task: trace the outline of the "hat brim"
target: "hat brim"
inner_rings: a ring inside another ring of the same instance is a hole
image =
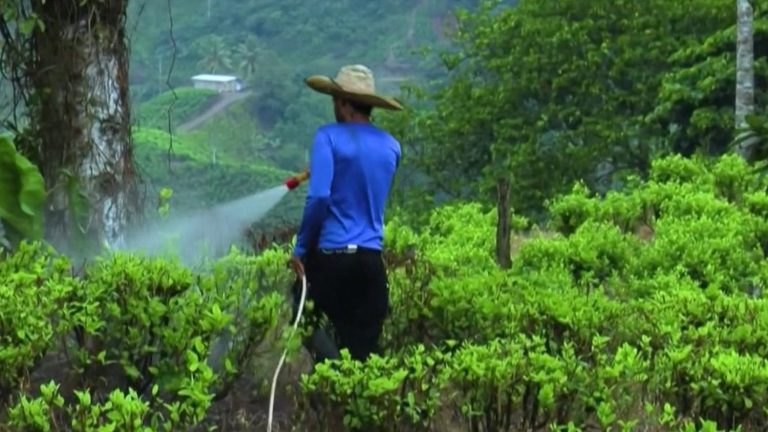
[[[393,98],[371,93],[362,93],[346,91],[330,78],[326,76],[314,75],[305,79],[305,83],[314,90],[321,93],[334,96],[334,95],[351,100],[366,104],[371,106],[385,109],[398,111],[403,109],[402,105]]]

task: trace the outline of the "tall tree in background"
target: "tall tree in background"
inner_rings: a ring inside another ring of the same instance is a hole
[[[712,32],[700,43],[682,48],[671,57],[673,67],[665,74],[653,111],[647,116],[648,125],[655,124],[656,134],[665,137],[666,145],[671,151],[686,156],[696,154],[716,157],[731,151],[736,137],[737,153],[745,148],[737,144],[750,141],[748,160],[755,161],[757,151],[764,155],[766,150],[755,148],[753,137],[741,133],[749,128],[739,127],[735,106],[738,91],[743,88],[738,83],[742,80],[738,72],[738,57],[739,25],[734,13],[733,2],[728,2],[727,21],[720,30]],[[753,65],[751,74],[753,109],[757,115],[768,106],[768,19],[768,7],[757,2],[752,9],[754,15],[751,47],[753,54],[750,58]],[[752,116],[746,115],[747,123]]]
[[[67,1],[33,0],[29,3],[20,1],[5,1],[2,34],[9,49],[6,56],[16,90],[27,96],[25,102],[30,124],[26,138],[20,142],[22,148],[41,169],[49,195],[46,210],[47,237],[55,245],[68,250],[74,238],[89,239],[99,245],[119,246],[124,242],[125,230],[135,215],[138,203],[135,183],[131,141],[128,78],[128,57],[125,27],[127,0],[89,0]]]
[[[260,66],[260,61],[263,57],[263,50],[260,41],[254,35],[248,35],[245,40],[238,45],[234,53],[239,57],[239,63],[238,68],[242,75],[247,80],[256,76],[256,72]]]
[[[232,64],[232,54],[225,41],[222,37],[215,35],[210,35],[195,42],[195,50],[201,58],[197,66],[208,73],[212,73],[229,72],[233,69]]]
[[[699,44],[705,36],[732,23],[732,4],[726,0],[696,0],[685,4],[656,0],[521,0],[516,7],[489,0],[474,11],[458,13],[457,53],[444,55],[448,83],[427,95],[427,108],[408,117],[409,126],[389,128],[408,131],[402,136],[417,167],[442,189],[457,199],[481,196],[496,205],[499,218],[497,229],[497,260],[502,267],[508,264],[509,220],[512,209],[535,219],[545,214],[547,200],[570,189],[579,179],[595,190],[607,190],[627,174],[647,174],[651,159],[663,150],[664,140],[647,129],[644,117],[653,110],[664,75],[672,68],[671,55]]]
[[[737,0],[737,51],[735,113],[735,124],[737,129],[746,127],[746,116],[754,113],[755,107],[754,41],[754,12],[749,0]],[[739,153],[750,162],[751,158],[751,140],[745,140],[739,146]]]

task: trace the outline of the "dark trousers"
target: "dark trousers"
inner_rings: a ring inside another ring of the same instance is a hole
[[[304,263],[307,280],[307,301],[311,300],[314,305],[313,312],[308,311],[305,304],[302,320],[306,319],[317,330],[305,344],[315,356],[318,362],[330,357],[336,357],[337,353],[329,355],[329,350],[318,346],[323,344],[323,331],[320,327],[321,317],[325,316],[332,326],[333,339],[337,349],[348,349],[353,359],[364,361],[373,353],[378,353],[380,337],[384,321],[389,311],[389,298],[387,274],[380,251],[358,248],[356,252],[315,250],[308,255]],[[294,316],[297,311],[301,293],[301,280],[294,283]]]

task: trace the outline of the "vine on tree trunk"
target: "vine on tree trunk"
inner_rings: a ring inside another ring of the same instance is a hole
[[[87,1],[72,0],[52,1],[33,0],[28,3],[21,1],[5,4],[4,17],[14,20],[0,22],[0,32],[5,42],[3,69],[14,85],[14,91],[31,121],[25,128],[19,128],[19,149],[40,167],[49,195],[46,207],[46,235],[55,245],[76,255],[88,255],[94,250],[71,250],[76,238],[91,240],[88,248],[121,246],[125,230],[137,214],[139,199],[133,162],[130,129],[130,112],[128,84],[128,52],[125,34],[127,0]],[[72,174],[88,202],[87,219],[78,220],[83,206],[76,210],[70,201],[75,194],[66,186],[74,183],[68,173]]]

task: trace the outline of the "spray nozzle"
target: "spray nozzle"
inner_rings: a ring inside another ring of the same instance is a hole
[[[306,181],[309,177],[309,170],[304,170],[304,171],[286,180],[285,184],[289,190],[292,190],[299,186],[302,182]]]

